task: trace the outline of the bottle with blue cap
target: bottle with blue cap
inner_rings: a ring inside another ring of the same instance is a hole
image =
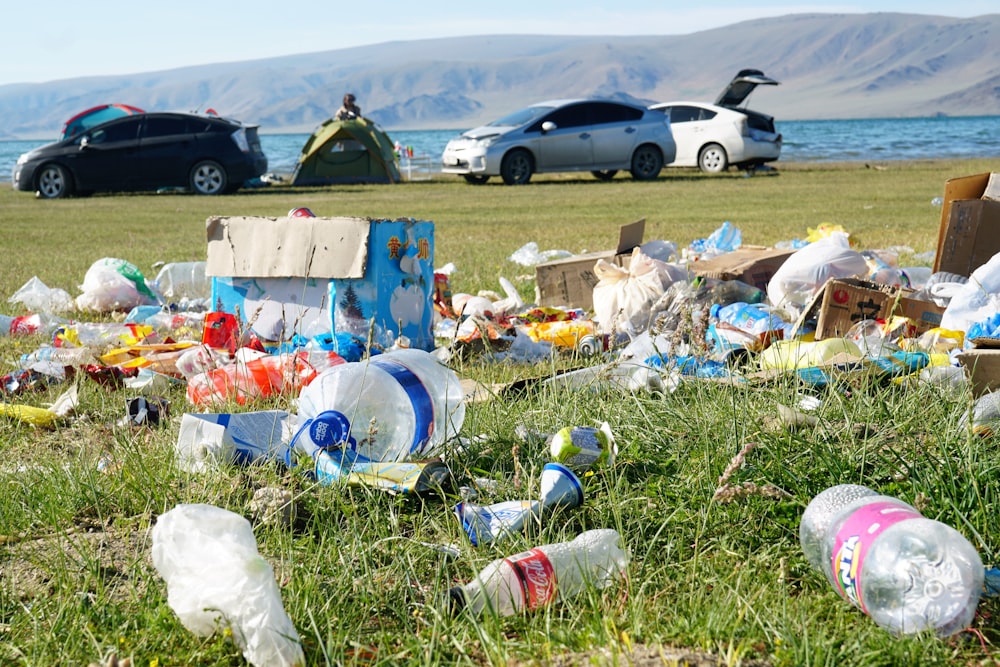
[[[431,456],[435,449],[458,433],[464,420],[464,393],[457,375],[428,352],[417,349],[395,349],[365,360],[337,365],[322,372],[300,393],[298,414],[301,424],[323,413],[337,412],[336,423],[349,434],[347,439],[353,443],[349,450],[370,461],[400,461]]]
[[[344,415],[334,410],[329,410],[305,421],[299,427],[284,455],[284,462],[291,467],[300,456],[308,457],[312,463],[311,473],[320,484],[327,485],[344,484],[377,488],[396,493],[420,493],[428,491],[444,491],[450,489],[452,481],[450,470],[440,459],[416,461],[373,461],[359,454],[356,441],[350,434],[350,423]]]

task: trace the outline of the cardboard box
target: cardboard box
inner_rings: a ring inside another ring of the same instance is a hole
[[[863,320],[887,320],[894,316],[908,317],[911,321],[917,334],[940,325],[944,309],[935,303],[911,298],[905,290],[856,279],[830,279],[807,306],[795,328],[800,329],[806,320],[816,318],[815,340],[845,336],[856,323]]]
[[[1000,389],[1000,339],[973,339],[974,348],[958,353],[957,358],[960,364],[966,371],[972,386],[973,395],[977,397]]]
[[[539,264],[535,266],[536,288],[536,303],[541,306],[578,308],[591,311],[593,307],[593,290],[598,281],[594,271],[597,261],[601,259],[626,267],[633,249],[642,244],[645,226],[645,218],[637,221],[620,227],[618,243],[615,249],[582,254]]]
[[[693,275],[724,280],[739,280],[766,292],[767,286],[776,271],[796,250],[790,249],[778,249],[759,246],[745,246],[709,259],[688,263],[688,269]]]
[[[374,322],[377,343],[385,344],[389,337],[408,336],[412,347],[429,350],[434,348],[432,321],[434,223],[410,219],[388,220],[343,217],[325,218],[210,217],[207,221],[208,253],[205,273],[212,278],[212,300],[216,310],[235,314],[261,338],[268,341],[283,341],[298,335],[308,338],[331,333],[349,332],[367,339],[370,323]]]
[[[933,272],[947,272],[968,276],[1000,251],[1000,201],[993,200],[998,181],[995,174],[983,173],[975,175],[950,179],[945,184],[937,250]]]

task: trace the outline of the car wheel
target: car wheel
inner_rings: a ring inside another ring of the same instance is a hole
[[[491,177],[487,175],[467,174],[462,175],[468,184],[479,185],[484,184],[488,182]]]
[[[707,145],[701,149],[698,160],[698,164],[701,171],[708,173],[720,173],[724,171],[728,168],[728,157],[726,151],[722,146],[713,143]]]
[[[193,192],[200,195],[216,195],[225,191],[228,186],[228,178],[225,169],[217,162],[210,160],[204,160],[195,165],[190,174],[190,187]]]
[[[520,185],[527,184],[531,177],[533,170],[533,162],[530,153],[522,149],[516,149],[507,154],[503,159],[501,165],[501,175],[505,184],[510,185]]]
[[[663,157],[659,148],[653,145],[647,144],[637,148],[632,157],[630,173],[634,179],[643,181],[656,179],[663,167]]]
[[[617,173],[617,170],[595,170],[590,173],[597,179],[603,181],[608,181],[612,180]]]
[[[40,168],[37,178],[36,194],[39,198],[50,199],[67,197],[72,194],[73,186],[69,172],[62,166],[54,163],[45,165]]]

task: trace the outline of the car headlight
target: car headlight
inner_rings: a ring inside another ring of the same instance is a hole
[[[19,156],[15,164],[19,166],[28,162],[31,157],[31,153],[24,153]]]
[[[483,136],[475,140],[475,145],[485,148],[488,147],[494,143],[500,138],[500,134],[498,134]]]

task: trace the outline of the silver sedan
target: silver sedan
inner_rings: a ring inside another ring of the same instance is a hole
[[[673,162],[676,150],[668,116],[633,104],[601,99],[572,99],[543,102],[527,107],[488,124],[465,132],[448,143],[442,155],[442,172],[461,175],[472,184],[486,183],[490,177],[499,175],[507,185],[527,184],[533,173],[589,171],[598,179],[611,180],[619,170],[628,170],[635,180],[656,179],[665,163]]]

